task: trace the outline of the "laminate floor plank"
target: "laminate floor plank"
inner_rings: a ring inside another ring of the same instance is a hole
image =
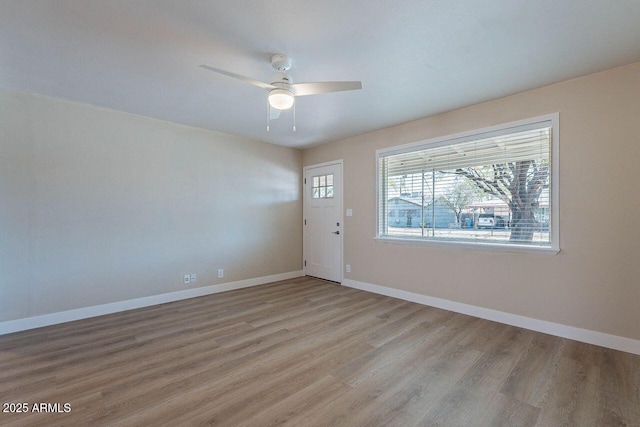
[[[464,315],[457,323],[447,323],[425,333],[425,338],[413,350],[402,354],[391,363],[387,363],[377,369],[369,371],[359,372],[360,377],[350,378],[348,384],[354,388],[345,395],[344,402],[337,402],[325,409],[331,418],[321,425],[379,425],[388,425],[392,423],[411,425],[408,420],[417,421],[424,415],[425,402],[434,401],[434,396],[440,396],[447,388],[452,386],[461,372],[460,366],[471,364],[482,354],[474,350],[466,351],[457,343],[474,329],[470,327],[479,320]]]
[[[0,402],[28,402],[28,413],[0,413],[1,426],[128,426],[132,425],[309,426],[559,426],[640,426],[640,357],[354,289],[308,277],[304,277],[61,324],[0,337]],[[71,413],[45,413],[31,411],[32,405],[41,403],[58,404],[70,403]]]
[[[601,367],[600,385],[599,389],[603,421],[603,425],[625,425],[634,419],[635,425],[640,426],[640,395],[639,391],[640,383],[640,368],[639,363],[640,357],[626,353],[605,349]]]
[[[237,370],[244,369],[248,366],[253,366],[253,362],[259,361],[261,356],[268,355],[277,347],[291,341],[293,337],[286,331],[274,334],[260,345],[245,347],[237,351],[232,352],[220,347],[221,353],[217,352],[194,354],[164,369],[160,368],[127,378],[123,378],[119,382],[108,385],[102,391],[108,412],[103,418],[108,418],[114,414],[127,415],[130,408],[149,406],[165,399],[173,398],[185,391],[204,383],[218,381]]]
[[[317,332],[323,333],[324,337],[320,337],[308,334],[302,339],[280,343],[278,350],[262,357],[253,363],[243,363],[243,369],[237,369],[237,365],[231,365],[227,372],[219,368],[214,379],[214,372],[200,372],[185,378],[178,379],[173,383],[168,385],[152,394],[157,395],[156,401],[166,394],[167,389],[178,389],[201,396],[203,392],[200,387],[207,388],[213,386],[217,389],[229,391],[244,385],[252,386],[257,381],[264,381],[268,383],[268,379],[262,377],[272,371],[278,373],[290,369],[297,364],[303,364],[310,363],[319,351],[326,351],[335,347],[341,347],[344,341],[354,338],[363,339],[361,331],[372,326],[364,319],[349,326],[349,333],[336,333],[336,331],[319,329]],[[160,405],[167,414],[160,418],[167,418],[169,411],[167,403],[162,401]],[[232,359],[231,363],[236,363],[236,359]]]
[[[366,417],[357,420],[355,424],[362,426],[376,424],[388,426],[411,426],[422,422],[427,411],[434,407],[444,407],[442,397],[447,395],[459,379],[481,356],[481,352],[456,345],[450,352],[429,357],[415,366],[413,374],[408,381],[386,390],[376,398],[377,404],[368,412]]]
[[[264,322],[260,326],[254,327],[250,333],[238,333],[219,338],[217,341],[223,345],[230,346],[235,344],[235,343],[273,332],[285,328],[294,332],[299,331],[306,326],[313,327],[324,323],[319,321],[335,314],[334,319],[340,319],[340,316],[345,317],[354,315],[351,313],[346,313],[344,309],[344,305],[348,305],[356,314],[380,302],[374,299],[363,299],[355,303],[352,301],[327,305],[310,310],[297,312],[294,310],[292,315],[284,318],[276,315],[274,320],[270,322]]]
[[[558,337],[542,334],[537,334],[530,343],[526,353],[522,356],[503,386],[501,391],[507,396],[528,404],[539,407],[544,400],[557,369],[562,350],[567,340]]]
[[[369,338],[369,343],[376,347],[381,346],[390,341],[404,334],[415,326],[427,322],[436,325],[438,321],[448,317],[449,313],[441,310],[430,310],[426,311],[416,304],[411,307],[403,317],[396,318],[392,317],[376,316],[387,321],[385,326],[376,330]]]
[[[326,372],[344,364],[361,353],[372,349],[366,344],[344,343],[348,345],[340,345],[328,352],[320,351],[311,358],[301,363],[290,365],[284,373],[280,368],[272,369],[265,373],[265,381],[255,382],[253,378],[254,374],[247,376],[247,380],[244,385],[224,394],[216,402],[206,401],[200,406],[205,410],[196,416],[184,415],[173,420],[178,425],[190,422],[197,424],[213,423],[236,425],[244,420],[244,411],[251,413],[258,413],[267,410],[280,401],[284,400],[295,394],[299,390],[306,388],[325,378]]]
[[[500,390],[520,359],[526,352],[536,333],[519,328],[508,327],[499,329],[487,328],[494,332],[502,331],[489,340],[486,339],[486,334],[479,334],[481,346],[477,340],[472,339],[476,334],[469,335],[463,339],[461,345],[478,350],[483,349],[483,355],[477,362],[459,381],[458,386],[470,388],[479,388],[486,392]],[[479,330],[485,330],[485,323]]]
[[[565,357],[561,357],[559,363],[557,372],[552,381],[551,386],[545,400],[541,406],[542,410],[537,425],[544,426],[556,424],[561,425],[607,425],[603,419],[601,395],[598,391],[599,387],[600,368],[586,361],[580,361]]]
[[[399,359],[409,352],[413,354],[421,354],[414,350],[418,347],[423,346],[426,341],[433,336],[430,332],[438,328],[427,322],[415,326],[403,334],[389,341],[383,345],[363,354],[356,358],[346,365],[331,373],[334,377],[339,379],[354,388],[367,379],[376,376],[380,371],[389,367],[389,365],[395,366]]]
[[[244,427],[270,427],[284,425],[300,426],[313,424],[312,422],[304,418],[320,411],[327,405],[332,402],[342,398],[352,388],[337,380],[332,376],[326,376],[310,385],[299,390],[295,393],[262,411],[255,413],[250,419],[241,421],[238,425]]]
[[[520,427],[535,426],[539,417],[540,409],[507,397],[501,393],[494,393],[491,401],[487,403],[486,408],[482,411],[483,415],[473,420],[469,425],[481,427],[490,426]],[[561,425],[554,421],[549,427]],[[581,426],[588,426],[588,424],[578,425]]]
[[[257,388],[259,394],[266,394],[261,389],[261,385],[266,385],[267,389],[284,389],[279,383],[284,380],[291,382],[288,378],[292,377],[297,381],[305,380],[305,375],[300,374],[315,368],[324,361],[329,366],[341,359],[336,354],[357,355],[365,348],[372,347],[357,342],[362,339],[357,333],[349,336],[335,335],[324,340],[310,339],[284,343],[276,354],[263,358],[252,364],[247,364],[241,369],[237,369],[225,376],[219,376],[214,380],[202,381],[202,376],[191,382],[188,390],[183,397],[193,396],[189,401],[203,412],[202,417],[206,418],[215,414],[219,420],[223,416],[216,411],[231,403],[242,404],[241,398],[246,398],[246,404],[256,399],[247,398],[254,395]],[[136,417],[145,424],[152,425],[159,420],[167,420],[180,413],[181,401],[167,400],[158,403],[159,409],[155,413]],[[319,369],[319,375],[329,368]],[[172,422],[180,423],[179,419]],[[209,411],[205,410],[210,406]],[[364,325],[360,328],[368,327]]]

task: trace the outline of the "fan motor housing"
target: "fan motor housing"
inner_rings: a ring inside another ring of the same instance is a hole
[[[278,84],[284,84],[289,85],[293,83],[291,76],[284,72],[278,72],[273,75],[270,79],[270,83],[273,85]]]

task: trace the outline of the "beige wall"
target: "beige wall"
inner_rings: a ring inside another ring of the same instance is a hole
[[[0,89],[0,321],[66,310],[187,289],[182,283],[183,274],[196,273],[201,286],[300,270],[302,265],[301,206],[301,151],[89,106]],[[217,268],[225,268],[225,279],[217,279]]]
[[[306,165],[344,158],[344,207],[353,209],[353,217],[345,217],[344,261],[351,265],[352,273],[345,273],[346,278],[568,325],[640,340],[640,63],[623,67],[431,117],[305,150],[302,162]],[[560,252],[557,256],[392,244],[374,241],[376,200],[375,189],[375,150],[382,148],[466,131],[554,112],[560,112]]]

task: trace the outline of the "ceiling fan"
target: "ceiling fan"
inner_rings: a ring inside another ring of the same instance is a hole
[[[200,68],[228,76],[264,89],[268,92],[268,103],[267,132],[269,129],[269,120],[278,118],[282,110],[294,108],[294,124],[293,129],[295,132],[295,97],[300,96],[313,95],[326,93],[361,89],[362,85],[360,81],[343,81],[325,82],[293,83],[293,81],[287,72],[292,66],[292,60],[285,55],[277,54],[272,56],[271,61],[272,67],[277,71],[270,79],[270,83],[266,83],[231,72],[206,65],[200,65]]]

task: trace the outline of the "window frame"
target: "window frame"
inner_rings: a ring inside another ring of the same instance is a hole
[[[376,214],[374,240],[383,243],[394,243],[438,247],[474,249],[497,251],[557,254],[560,250],[559,195],[559,112],[549,114],[478,129],[380,149],[375,151],[376,175],[375,183],[376,207]],[[380,158],[393,154],[398,154],[415,151],[419,148],[433,148],[452,145],[476,139],[489,137],[493,134],[500,135],[532,128],[546,122],[551,122],[551,137],[550,162],[551,184],[549,188],[550,196],[550,217],[551,245],[542,246],[538,245],[480,241],[476,242],[439,239],[432,239],[421,237],[416,238],[395,236],[381,235],[381,217],[380,213],[385,204],[380,194],[382,189],[381,182]]]

